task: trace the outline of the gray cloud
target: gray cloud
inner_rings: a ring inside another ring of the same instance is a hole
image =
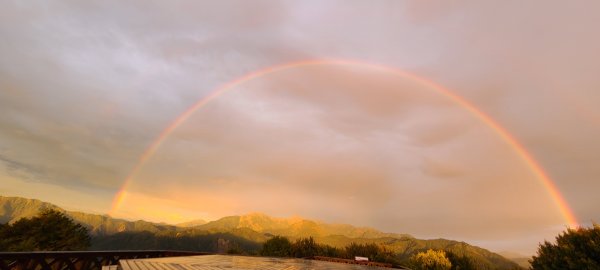
[[[43,169],[33,167],[27,164],[17,161],[11,159],[3,155],[0,155],[0,161],[4,168],[7,173],[13,176],[21,179],[30,181],[34,181],[45,178],[44,175],[45,173]]]

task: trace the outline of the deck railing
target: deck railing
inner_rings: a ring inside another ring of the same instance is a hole
[[[0,252],[0,270],[100,270],[102,266],[117,265],[119,260],[124,259],[134,259],[200,255],[206,255],[211,253],[198,252],[176,251],[154,250],[148,251],[59,251],[37,252]]]

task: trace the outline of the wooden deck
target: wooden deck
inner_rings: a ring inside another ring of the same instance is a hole
[[[28,269],[43,270],[99,270],[106,266],[118,264],[120,260],[180,256],[191,256],[209,254],[201,252],[169,251],[162,250],[130,251],[124,251],[49,251],[27,252],[0,252],[0,270],[24,270]]]
[[[388,263],[384,263],[369,261],[359,261],[347,259],[320,256],[316,256],[312,259],[322,261],[336,262],[337,263],[355,264],[371,266],[375,266],[388,268],[392,268],[392,264]]]
[[[224,269],[233,270],[256,270],[260,269],[269,270],[347,270],[377,270],[390,269],[381,267],[351,264],[339,263],[324,261],[299,259],[285,258],[257,257],[220,255],[202,255],[200,256],[193,256],[166,258],[120,260],[120,266],[122,270],[220,270]]]

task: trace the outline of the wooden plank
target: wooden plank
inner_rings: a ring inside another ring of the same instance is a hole
[[[119,261],[119,264],[123,270],[139,270],[139,268],[136,263],[135,260],[137,259],[123,259]]]
[[[282,258],[256,257],[240,256],[216,255],[205,255],[203,256],[179,257],[164,258],[144,259],[122,260],[123,270],[211,270],[224,269],[237,270],[241,269],[248,270],[304,270],[313,269],[336,270],[368,270],[383,269],[392,265],[370,262],[357,262],[353,260],[334,260],[334,258],[321,258],[329,261],[306,260],[304,259]],[[134,264],[138,267],[126,269],[127,265],[130,265]]]
[[[130,270],[130,266],[129,268],[127,260],[120,260],[119,263],[120,269],[125,270]]]

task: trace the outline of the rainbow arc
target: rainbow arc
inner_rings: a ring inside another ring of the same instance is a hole
[[[143,153],[124,181],[120,189],[115,195],[110,213],[117,211],[123,202],[126,195],[127,189],[137,174],[148,160],[154,155],[164,141],[183,123],[198,110],[224,93],[233,89],[237,86],[255,79],[290,69],[311,66],[344,66],[370,68],[391,73],[411,79],[443,96],[470,113],[491,129],[510,146],[535,174],[544,186],[554,201],[556,206],[569,226],[577,228],[578,224],[575,216],[557,187],[548,175],[523,145],[516,140],[508,131],[492,118],[465,99],[439,84],[400,69],[383,65],[353,60],[327,59],[314,59],[316,60],[297,61],[268,67],[251,72],[226,83],[215,89],[194,104],[172,121],[156,138]]]

